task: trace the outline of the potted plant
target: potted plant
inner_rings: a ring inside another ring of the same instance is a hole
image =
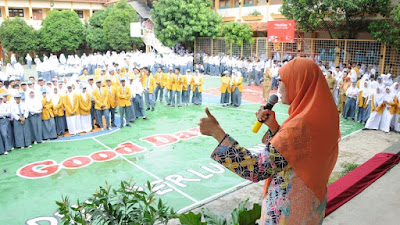
[[[234,16],[232,17],[224,17],[221,19],[225,22],[231,22],[236,20],[236,17]]]
[[[258,21],[263,19],[263,16],[259,11],[255,10],[252,12],[247,16],[243,16],[243,19],[246,21]]]

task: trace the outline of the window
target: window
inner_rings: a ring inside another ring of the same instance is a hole
[[[83,11],[81,10],[75,10],[75,11],[77,14],[79,18],[83,19],[84,17]]]
[[[220,0],[220,4],[219,8],[222,8],[220,9],[225,8],[230,8],[230,0]]]
[[[254,6],[254,1],[256,0],[235,0],[234,2],[234,6],[237,7],[239,7],[239,1],[243,1],[243,6]]]
[[[24,17],[24,10],[22,9],[9,9],[9,17]]]

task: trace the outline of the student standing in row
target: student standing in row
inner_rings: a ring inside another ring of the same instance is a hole
[[[53,107],[53,111],[55,118],[56,132],[59,136],[63,137],[65,133],[66,124],[66,120],[65,118],[63,100],[61,99],[65,98],[58,93],[58,88],[54,88],[54,93],[52,99]]]
[[[40,98],[35,96],[35,92],[31,89],[29,96],[25,101],[27,109],[28,111],[29,109],[29,118],[28,120],[30,124],[31,130],[31,134],[34,144],[42,143],[43,142],[42,119],[41,120],[42,114],[42,107],[43,109],[42,103]],[[43,92],[47,90],[46,89],[42,89],[39,91]]]
[[[120,80],[121,85],[118,89],[117,92],[118,104],[120,115],[120,128],[123,128],[124,122],[123,124],[124,118],[124,113],[125,115],[125,119],[127,128],[128,127],[130,127],[129,120],[130,120],[129,115],[131,115],[130,111],[131,105],[131,100],[130,102],[131,95],[131,91],[129,87],[125,85],[126,81],[124,78]]]
[[[154,92],[155,86],[156,85],[154,77],[150,73],[148,68],[146,66],[144,69],[144,75],[142,79],[145,97],[146,107],[147,105],[147,111],[151,109],[151,111],[154,111],[155,109],[155,96]]]
[[[81,89],[82,91],[79,96],[79,113],[81,128],[81,132],[87,133],[92,131],[92,127],[91,114],[91,104],[92,106],[90,94],[87,91],[87,87],[82,85]]]
[[[385,95],[383,99],[383,104],[385,107],[382,115],[382,119],[380,123],[379,129],[389,134],[391,122],[395,112],[396,112],[396,107],[398,103],[398,100],[396,96],[390,88],[391,87],[387,86]]]
[[[177,105],[179,107],[181,107],[181,101],[182,83],[182,78],[180,74],[180,70],[181,69],[177,68],[175,70],[175,75],[171,77],[172,81],[172,91],[171,106],[174,107],[176,106]],[[175,99],[176,101],[176,105],[175,105]]]
[[[163,98],[163,93],[165,86],[165,80],[164,82],[165,77],[161,67],[159,67],[156,74],[155,75],[155,81],[156,85],[155,92],[155,101],[156,103],[157,99],[160,99],[160,103],[162,102]]]
[[[192,99],[192,103],[196,105],[201,105],[202,103],[202,89],[203,79],[200,75],[198,70],[196,70],[194,76],[192,77],[191,84],[193,94]]]
[[[31,144],[32,143],[31,130],[28,123],[27,119],[29,115],[29,112],[26,107],[25,103],[21,103],[21,96],[22,95],[18,94],[14,97],[16,103],[11,106],[11,114],[14,119],[13,128],[14,126],[15,147],[23,149],[26,147],[32,147]]]
[[[65,107],[65,112],[68,130],[71,136],[79,135],[79,131],[77,125],[80,121],[78,120],[79,110],[79,97],[74,93],[72,89],[72,85],[68,85],[67,88],[67,94],[65,95],[63,103]]]
[[[141,117],[143,117],[143,119],[146,119],[144,104],[143,99],[143,86],[140,80],[140,77],[137,75],[134,80],[133,83],[135,93],[133,94],[135,95],[134,100],[134,114],[136,118]]]
[[[222,105],[224,107],[228,105],[229,105],[229,99],[231,90],[230,87],[231,81],[229,76],[229,72],[227,71],[226,70],[223,74],[223,75],[221,78],[221,85],[220,89],[221,95],[221,100],[220,102]]]
[[[359,91],[359,90],[356,86],[356,81],[353,81],[351,85],[346,92],[347,99],[345,104],[343,116],[346,121],[349,116],[352,120],[354,120],[355,116],[356,106],[356,101]]]
[[[10,139],[10,138],[12,131],[10,134],[10,122],[9,118],[11,117],[10,107],[5,103],[3,103],[3,96],[4,95],[0,94],[0,133],[2,141],[3,147],[3,152],[0,151],[0,154],[8,154],[9,151],[13,150],[13,144]]]
[[[238,72],[235,70],[234,69],[233,75],[232,82],[231,80],[232,86],[232,102],[233,106],[237,108],[238,107],[241,105],[241,101],[243,88],[243,79],[241,76],[240,72]]]
[[[106,87],[102,87],[102,81],[103,80],[100,79],[96,80],[96,87],[93,92],[92,94],[95,102],[95,107],[98,120],[100,120],[96,122],[99,124],[102,131],[104,130],[103,121],[103,116],[104,116],[106,123],[106,129],[111,130],[109,118],[108,94],[107,88]]]
[[[380,123],[385,106],[383,105],[384,95],[384,94],[380,87],[378,86],[373,94],[372,93],[371,100],[371,113],[369,118],[366,123],[365,128],[365,129],[369,129],[378,130],[379,128]]]
[[[117,127],[115,124],[115,115],[117,103],[116,96],[116,89],[114,85],[115,81],[114,82],[111,78],[107,78],[106,80],[108,96],[108,100],[107,100],[109,112],[111,113],[111,126],[113,127]],[[114,77],[116,77],[115,74]],[[119,84],[119,81],[118,82]]]
[[[177,76],[172,72],[172,68],[170,68],[168,73],[164,76],[166,76],[165,80],[166,84],[165,89],[165,98],[167,105],[167,106],[171,106],[172,100],[173,90],[173,81],[175,78],[173,77]]]
[[[42,119],[43,127],[42,131],[43,133],[43,139],[46,140],[55,139],[57,138],[56,127],[54,119],[54,116],[53,105],[51,97],[47,97],[47,93],[44,89],[42,92],[42,106],[43,104],[41,119]]]

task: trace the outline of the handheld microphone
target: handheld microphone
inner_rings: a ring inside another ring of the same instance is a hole
[[[279,99],[277,95],[275,94],[274,94],[270,96],[267,103],[264,107],[264,110],[271,110],[276,103],[277,103]],[[265,121],[257,121],[254,125],[252,129],[252,131],[253,133],[257,133],[264,122]]]

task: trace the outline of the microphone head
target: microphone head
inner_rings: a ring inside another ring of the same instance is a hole
[[[277,102],[278,104],[279,99],[277,95],[275,94],[274,94],[270,96],[268,100],[268,104],[275,105]]]

